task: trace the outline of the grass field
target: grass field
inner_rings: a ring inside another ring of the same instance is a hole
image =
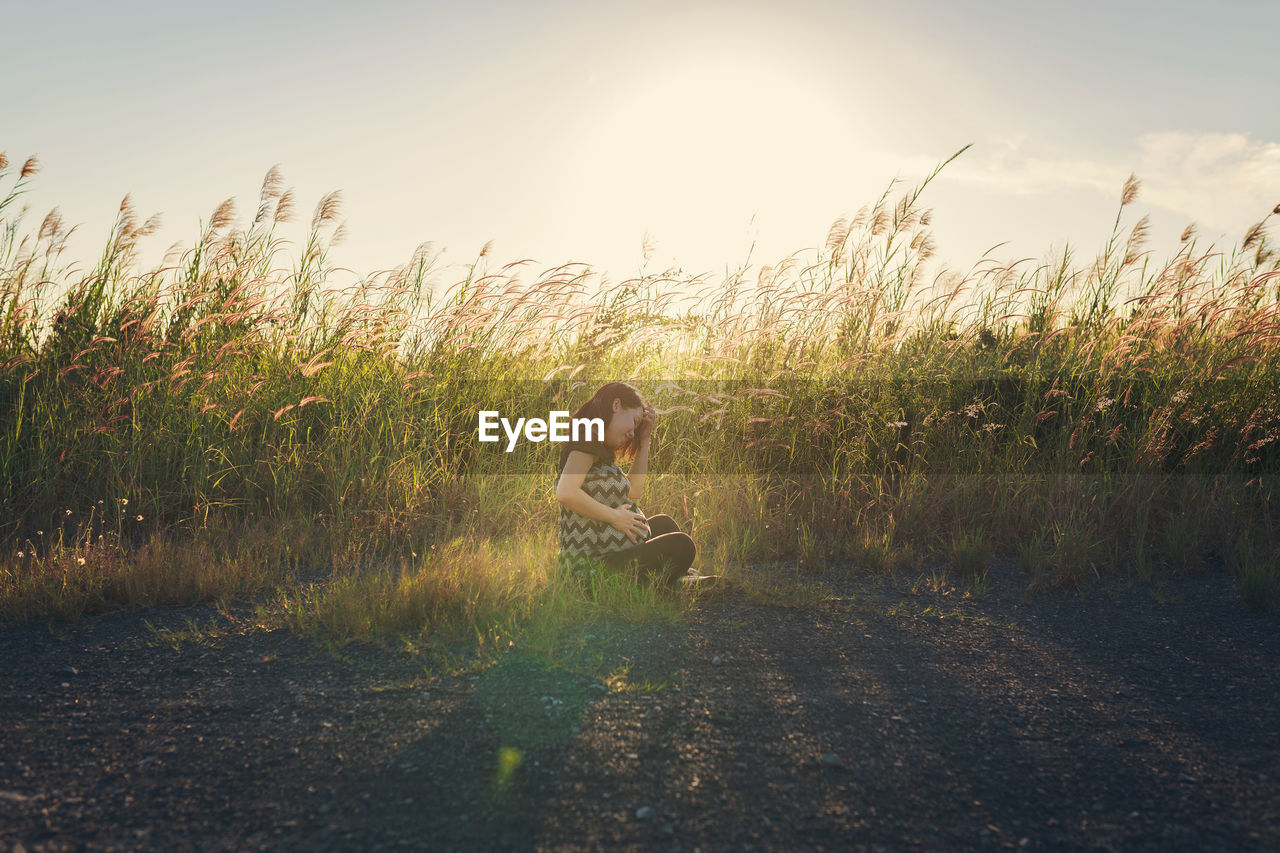
[[[500,265],[483,250],[461,280],[437,281],[437,256],[425,244],[408,263],[338,291],[328,257],[340,226],[337,194],[319,200],[305,246],[280,239],[276,226],[295,217],[296,200],[273,169],[248,225],[224,202],[174,264],[144,271],[136,262],[135,243],[152,230],[125,199],[103,254],[85,273],[63,258],[67,231],[56,211],[29,229],[19,202],[39,166],[0,161],[0,620],[71,617],[103,607],[228,598],[273,590],[290,625],[341,642],[462,624],[482,633],[540,611],[574,612],[578,598],[555,576],[554,445],[529,445],[509,455],[475,440],[480,408],[526,417],[578,406],[602,382],[631,380],[661,411],[643,507],[672,514],[698,541],[702,568],[733,574],[743,562],[769,560],[870,571],[919,568],[927,558],[948,559],[956,573],[979,578],[993,553],[1015,557],[1033,588],[1082,585],[1099,573],[1232,572],[1248,608],[1273,607],[1277,592],[1275,479],[1280,438],[1280,264],[1263,219],[1233,247],[1203,246],[1190,226],[1174,256],[1158,260],[1144,249],[1148,220],[1135,214],[1139,181],[1123,185],[1110,241],[1095,251],[1004,264],[985,257],[966,270],[934,273],[925,186],[889,188],[851,220],[834,222],[821,248],[717,278],[648,273],[614,284],[578,263],[543,270],[524,260]],[[598,590],[595,598],[622,613],[659,607],[643,589]]]

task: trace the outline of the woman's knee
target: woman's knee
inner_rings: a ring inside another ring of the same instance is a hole
[[[672,517],[666,514],[658,514],[647,518],[646,521],[648,523],[650,531],[650,536],[654,537],[680,531],[679,526]]]
[[[696,553],[696,547],[691,537],[682,532],[671,532],[654,537],[635,547],[606,555],[603,560],[617,568],[629,570],[641,575],[647,573],[658,572],[672,579],[684,573],[693,563]]]
[[[658,553],[661,557],[670,561],[682,564],[682,568],[686,568],[691,565],[696,555],[696,545],[688,534],[677,531],[649,540],[654,552]]]

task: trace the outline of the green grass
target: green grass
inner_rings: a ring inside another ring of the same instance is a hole
[[[1220,250],[1189,234],[1173,256],[1159,261],[1144,249],[1146,218],[1134,216],[1137,182],[1125,185],[1110,240],[1097,252],[1002,264],[984,258],[967,270],[933,275],[924,182],[894,198],[891,189],[851,220],[839,219],[816,252],[710,279],[663,271],[612,283],[578,264],[540,270],[481,254],[457,281],[442,281],[428,249],[339,293],[328,254],[341,226],[335,195],[321,199],[302,247],[277,236],[295,204],[275,171],[268,175],[249,223],[224,203],[173,265],[145,271],[135,263],[137,241],[149,232],[126,199],[100,259],[81,269],[62,257],[68,230],[55,214],[30,229],[18,204],[36,172],[0,165],[0,621],[74,617],[106,608],[241,597],[275,590],[286,625],[335,645],[391,637],[411,646],[463,632],[480,645],[518,642],[546,651],[595,613],[665,614],[681,608],[639,587],[572,591],[554,575],[552,447],[534,444],[508,456],[476,442],[477,410],[529,415],[574,408],[605,379],[628,378],[661,410],[644,508],[669,513],[698,541],[701,570],[721,573],[758,600],[784,595],[772,581],[734,574],[743,563],[851,565],[862,571],[920,569],[923,553],[948,554],[959,572],[980,580],[976,542],[952,541],[954,531],[982,531],[981,551],[1016,554],[1032,585],[1078,586],[1105,572],[1188,573],[1226,568],[1233,537],[1277,527],[1273,479],[1280,455],[1280,268],[1264,220],[1236,245]],[[1275,571],[1241,568],[1242,596],[1265,602]],[[821,600],[818,588],[796,592],[796,600]]]
[[[1228,553],[1228,568],[1236,578],[1244,607],[1252,612],[1264,612],[1273,610],[1280,599],[1280,565],[1273,539],[1269,536],[1265,537],[1246,529],[1234,540]]]
[[[980,536],[974,533],[961,533],[952,538],[949,554],[951,567],[961,577],[974,583],[985,577],[987,571],[988,559],[987,549]]]
[[[195,618],[187,618],[184,628],[178,629],[154,625],[144,618],[143,623],[154,638],[146,644],[153,646],[165,646],[178,653],[188,646],[213,648],[221,645],[222,632],[216,621],[211,619],[206,625],[201,626]]]

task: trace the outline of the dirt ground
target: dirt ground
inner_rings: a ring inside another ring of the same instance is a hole
[[[347,647],[338,658],[287,632],[258,630],[243,616],[198,606],[112,614],[82,623],[0,629],[0,851],[109,850],[890,850],[903,849],[1280,850],[1280,615],[1246,613],[1229,579],[1200,576],[1138,586],[1112,578],[1082,593],[1054,590],[1025,599],[1017,569],[996,564],[984,596],[936,590],[918,576],[822,575],[834,599],[805,607],[750,604],[731,588],[695,602],[680,623],[591,624],[576,637],[596,676],[549,665],[513,649],[488,668],[431,675],[421,655],[364,646]],[[205,635],[166,646],[164,628],[182,630],[194,618]]]

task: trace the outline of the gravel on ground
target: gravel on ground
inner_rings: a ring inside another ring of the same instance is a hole
[[[242,612],[198,606],[109,614],[75,624],[31,625],[0,630],[0,852],[143,850],[867,850],[926,849],[1280,850],[1280,615],[1247,613],[1231,580],[1209,575],[1142,584],[1106,577],[1082,593],[1054,589],[1028,597],[1015,567],[996,564],[984,590],[932,585],[928,576],[828,572],[803,581],[826,589],[827,600],[802,606],[752,603],[731,585],[695,600],[678,623],[633,624],[600,620],[575,637],[595,657],[589,672],[509,650],[487,667],[430,670],[420,654],[352,645],[335,655],[287,631],[262,629]]]

